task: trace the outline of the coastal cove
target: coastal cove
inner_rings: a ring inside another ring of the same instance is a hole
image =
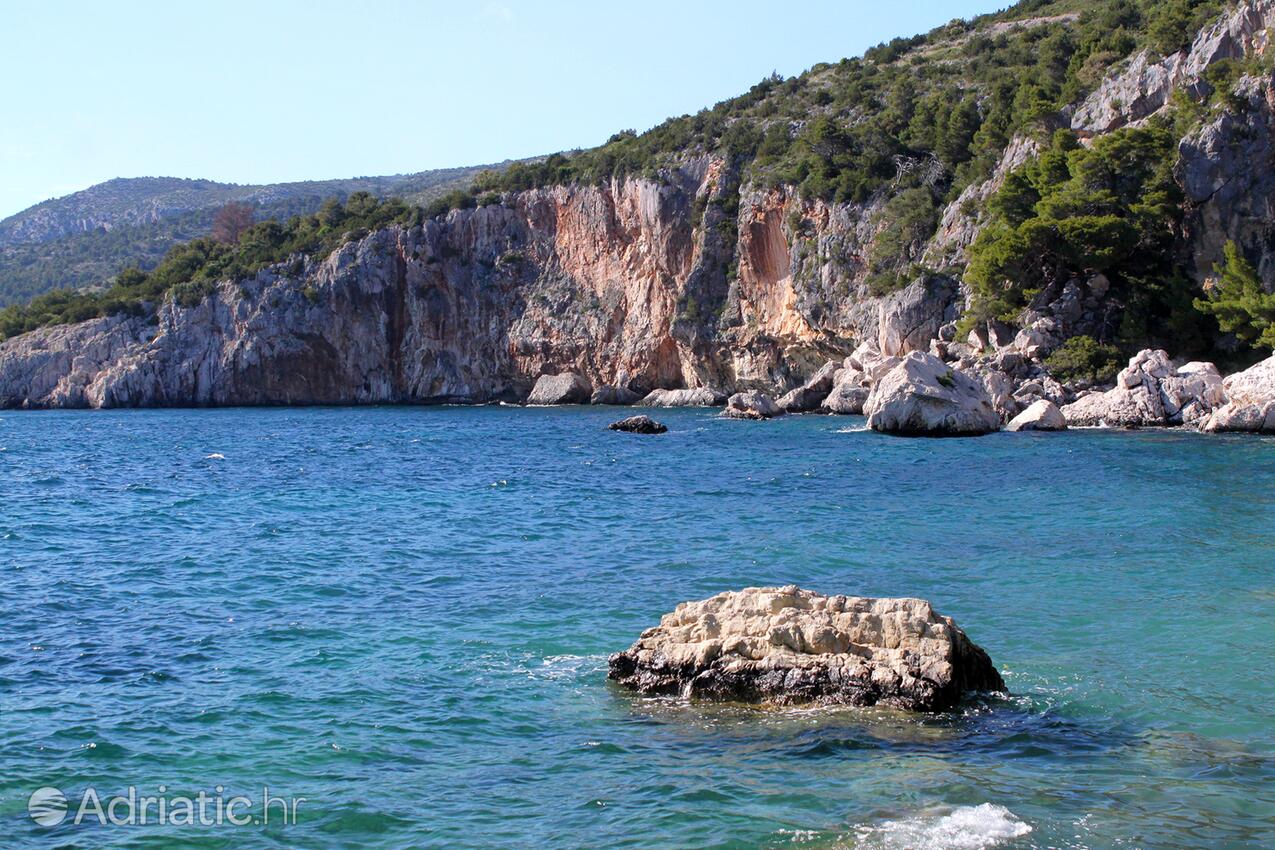
[[[713,408],[652,410],[669,432],[646,437],[607,430],[626,411],[605,407],[363,407],[0,411],[0,701],[0,832],[9,848],[179,846],[218,848],[580,847],[845,848],[1265,848],[1275,845],[1275,686],[1269,676],[1275,631],[1275,438],[1173,429],[998,433],[963,440],[900,439],[869,431],[862,416],[785,416],[764,422],[730,421]],[[741,587],[795,584],[825,593],[923,597],[960,623],[997,664],[1011,695],[928,716],[873,709],[762,709],[640,697],[606,682],[607,660],[678,603]],[[34,787],[154,792],[159,784],[191,794],[217,786],[306,798],[295,825],[233,829],[36,827],[26,811]]]

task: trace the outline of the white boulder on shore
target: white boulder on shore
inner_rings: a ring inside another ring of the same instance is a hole
[[[1052,402],[1047,399],[1041,399],[1034,402],[1010,421],[1006,426],[1006,430],[1014,432],[1034,430],[1039,431],[1054,431],[1065,430],[1067,426],[1066,420],[1059,408]]]
[[[590,404],[597,405],[626,406],[635,404],[641,400],[642,396],[626,387],[617,385],[604,385],[594,390],[589,400]]]
[[[1062,412],[1070,426],[1138,427],[1201,424],[1225,399],[1223,379],[1212,363],[1193,362],[1175,368],[1166,351],[1146,349],[1134,354],[1126,368],[1118,374],[1115,388],[1102,393],[1090,393],[1063,407]]]
[[[1000,430],[1002,421],[982,383],[930,354],[913,351],[874,384],[864,407],[870,428],[881,432],[920,436],[977,435]]]
[[[1275,433],[1275,354],[1248,369],[1228,376],[1222,381],[1226,403],[1217,408],[1202,425],[1202,430],[1208,432],[1248,432]]]
[[[928,601],[912,598],[870,598],[851,596],[827,596],[791,585],[728,591],[702,601],[681,603],[627,650],[609,657],[609,678],[639,692],[701,699],[775,704],[882,705],[916,711],[942,711],[953,707],[973,692],[1004,691],[1004,683],[987,654],[970,640],[952,619],[938,614]]]
[[[723,416],[729,418],[759,420],[768,419],[784,414],[784,412],[769,395],[761,392],[754,391],[733,394],[728,400]]]
[[[800,413],[817,410],[832,391],[835,377],[840,370],[840,364],[835,361],[829,361],[810,378],[800,386],[782,395],[776,403],[783,412]]]
[[[543,375],[536,382],[527,400],[527,405],[549,405],[586,404],[590,402],[592,387],[586,379],[575,373],[570,372],[553,375]]]
[[[719,391],[703,387],[686,389],[656,389],[651,392],[638,403],[643,406],[660,407],[710,407],[722,405],[726,400],[726,395]]]

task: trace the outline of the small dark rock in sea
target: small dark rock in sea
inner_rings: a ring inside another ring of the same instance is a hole
[[[702,699],[783,705],[880,705],[916,711],[942,711],[952,708],[971,692],[1004,691],[1004,682],[987,655],[950,618],[940,615],[923,599],[826,596],[792,586],[725,592],[704,601],[682,603],[655,628],[646,630],[629,650],[610,656],[608,677],[638,692]]]
[[[638,415],[611,423],[608,427],[612,430],[643,434],[661,434],[667,432],[667,427],[645,415]]]

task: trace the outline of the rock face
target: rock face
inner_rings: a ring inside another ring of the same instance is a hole
[[[1006,425],[1006,430],[1015,432],[1032,430],[1045,431],[1054,431],[1065,430],[1067,426],[1066,419],[1054,403],[1046,399],[1041,399],[1031,404]]]
[[[589,400],[590,404],[601,405],[625,406],[635,404],[642,400],[642,396],[626,387],[618,386],[603,386],[594,390]]]
[[[544,375],[537,380],[527,400],[528,405],[585,404],[591,402],[592,388],[582,376],[572,373],[564,373],[556,375]]]
[[[784,413],[771,397],[764,393],[753,391],[754,392],[736,393],[729,398],[723,416],[730,418],[756,420],[769,419]]]
[[[1248,0],[1236,4],[1218,21],[1201,31],[1188,49],[1154,61],[1147,50],[1139,53],[1106,80],[1075,110],[1071,121],[1073,129],[1087,133],[1105,133],[1147,117],[1166,105],[1175,86],[1196,90],[1206,68],[1221,60],[1241,58],[1248,51],[1265,49],[1269,37],[1268,30],[1275,22],[1275,3],[1270,0]]]
[[[835,377],[841,367],[835,362],[829,362],[819,369],[813,376],[800,386],[781,396],[777,402],[778,407],[787,413],[801,413],[817,410],[832,391]]]
[[[833,387],[821,405],[821,409],[829,413],[843,415],[858,415],[863,413],[864,406],[870,393],[870,388],[865,382],[865,374],[855,369],[845,368],[838,371]]]
[[[1227,402],[1215,410],[1202,425],[1202,430],[1209,432],[1225,432],[1229,431],[1275,433],[1275,354],[1244,371],[1229,376],[1222,382]]]
[[[982,384],[931,355],[913,351],[874,385],[865,406],[869,427],[877,431],[914,436],[973,436],[999,430],[1002,422]]]
[[[1201,423],[1225,400],[1222,378],[1213,364],[1193,362],[1177,369],[1165,351],[1146,349],[1134,355],[1126,368],[1119,373],[1115,387],[1107,392],[1088,394],[1061,408],[1069,425],[1137,428]]]
[[[662,618],[660,625],[645,631],[631,648],[609,658],[609,678],[641,693],[675,695],[697,699],[779,704],[880,705],[919,711],[949,710],[970,693],[1004,690],[1004,683],[988,657],[951,619],[937,614],[926,600],[827,596],[790,586],[781,588],[753,588],[723,593],[703,601],[683,603]]]
[[[867,343],[860,345],[844,362],[843,367],[834,374],[833,386],[821,405],[823,412],[844,415],[855,415],[862,414],[873,384],[900,362],[900,358],[892,356],[883,356],[875,346]]]
[[[718,391],[706,388],[692,388],[694,389],[654,390],[640,401],[640,405],[655,407],[710,407],[722,405],[726,399],[726,395]]]
[[[650,435],[667,433],[667,427],[645,415],[638,415],[611,423],[608,427],[611,430]]]

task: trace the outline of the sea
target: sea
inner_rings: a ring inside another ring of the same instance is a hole
[[[859,417],[789,416],[766,422],[725,421],[713,410],[654,410],[670,432],[650,437],[607,430],[623,409],[485,406],[0,412],[0,848],[933,848],[1202,848],[1275,848],[1275,439],[1166,430],[996,434],[974,439],[905,439],[870,432]],[[935,716],[876,709],[771,709],[637,696],[606,681],[607,660],[681,602],[741,587],[794,584],[829,594],[925,597],[991,654],[1009,689]]]

